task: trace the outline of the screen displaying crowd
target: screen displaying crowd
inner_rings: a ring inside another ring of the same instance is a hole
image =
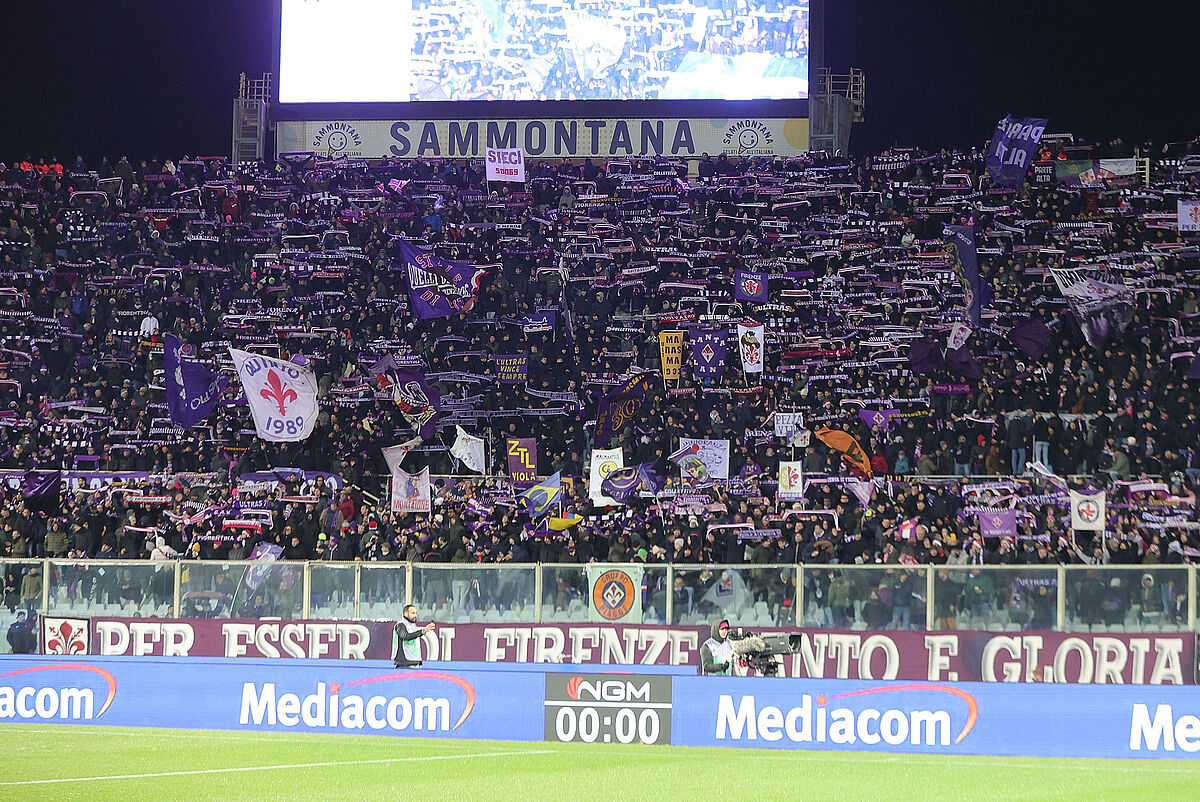
[[[1148,186],[1126,164],[1120,141],[1048,158],[1050,181],[1032,175],[1020,190],[991,187],[978,152],[894,150],[870,158],[704,159],[691,177],[684,163],[661,160],[531,164],[529,185],[484,185],[481,163],[462,160],[347,162],[301,156],[242,170],[217,159],[56,165],[15,161],[0,168],[0,467],[4,474],[0,543],[7,557],[246,558],[260,542],[278,546],[281,559],[805,564],[1178,564],[1197,560],[1195,490],[1200,473],[1194,355],[1200,332],[1197,235],[1176,230],[1176,201],[1197,196],[1196,174],[1156,159]],[[176,333],[195,363],[232,375],[229,346],[305,363],[318,376],[320,408],[314,434],[294,443],[258,438],[236,376],[211,415],[187,430],[170,420],[164,393],[163,336]],[[463,312],[417,320],[401,246],[488,270]],[[647,478],[619,506],[595,506],[587,486],[600,406],[633,383],[645,394],[606,439]],[[418,373],[441,394],[432,433],[419,443],[378,366],[381,360]],[[384,448],[406,442],[403,471],[433,473],[432,514],[390,512]],[[1087,325],[1093,306],[1072,304],[1059,289],[1063,269],[1084,267],[1115,292],[1106,327]],[[954,226],[974,234],[981,280],[978,324],[947,244]],[[1105,491],[1100,530],[1072,529],[1067,490]],[[448,453],[459,427],[486,440],[482,477]],[[521,491],[557,473],[564,489],[552,508],[531,515]],[[781,460],[800,465],[799,495],[779,499]],[[514,484],[511,439],[525,438],[530,474]],[[681,447],[681,437],[716,442],[717,459]],[[5,598],[15,603],[28,576],[8,571]],[[1080,181],[1084,158],[1106,163],[1107,176]],[[663,363],[662,331],[679,331],[680,348]]]
[[[285,102],[373,102],[495,100],[790,99],[808,96],[808,7],[803,1],[645,3],[625,0],[418,0],[410,4],[383,0],[283,0],[281,19],[280,101]]]

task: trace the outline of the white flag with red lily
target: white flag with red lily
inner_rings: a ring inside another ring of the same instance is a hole
[[[230,353],[243,386],[254,419],[257,435],[266,441],[277,442],[297,441],[305,439],[310,435],[316,422],[318,411],[316,376],[312,370],[283,360],[230,348]]]

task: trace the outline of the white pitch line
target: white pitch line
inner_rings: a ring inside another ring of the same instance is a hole
[[[551,753],[556,750],[492,752],[434,756],[391,758],[348,761],[337,761],[226,768],[100,776],[0,782],[0,786],[10,786],[132,779],[184,776],[323,767],[413,762],[421,762],[506,756],[515,756]]]

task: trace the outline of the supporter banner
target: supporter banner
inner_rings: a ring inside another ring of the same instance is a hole
[[[1069,303],[1088,344],[1095,348],[1103,347],[1112,336],[1125,330],[1133,320],[1135,298],[1134,291],[1123,282],[1121,278],[1103,270],[1050,268],[1051,274],[1060,291]]]
[[[778,501],[794,501],[803,499],[804,492],[803,471],[803,461],[780,461],[779,468],[777,496]]]
[[[419,474],[410,474],[398,468],[393,471],[392,476],[391,499],[391,511],[400,513],[417,512],[427,513],[431,511],[431,487],[429,470],[427,466]]]
[[[785,657],[781,673],[794,677],[949,682],[1053,682],[1077,684],[1189,685],[1196,683],[1195,633],[1111,633],[1102,635],[1030,631],[1006,633],[975,631],[860,631],[778,628],[757,630],[799,635],[800,652]],[[74,620],[64,644],[75,643],[81,620],[90,635],[90,653],[101,655],[155,655],[204,657],[390,659],[393,622],[358,622],[309,620],[100,618]],[[440,624],[422,639],[422,659],[547,663],[696,665],[700,645],[709,636],[707,627],[574,624]],[[81,654],[77,647],[52,650],[64,654]],[[735,613],[730,623],[741,624]]]
[[[616,500],[605,495],[602,489],[603,480],[611,473],[624,467],[622,448],[613,449],[593,449],[591,459],[588,491],[589,497],[596,506],[612,506],[618,504]]]
[[[1008,115],[997,124],[985,161],[989,175],[997,186],[1021,188],[1030,165],[1035,161],[1036,151],[1048,120],[1044,118],[1024,118],[1017,120]]]
[[[520,355],[498,355],[493,358],[496,372],[497,381],[502,384],[525,384],[528,380],[528,355],[522,354]]]
[[[704,153],[737,156],[797,156],[809,150],[809,123],[807,118],[580,118],[572,119],[468,120],[277,121],[276,127],[277,153],[315,151],[331,157],[367,158],[484,157],[487,148],[520,148],[527,158],[606,158],[636,155],[662,155],[698,158]],[[330,138],[329,131],[337,131],[341,135]]]
[[[617,623],[640,620],[642,616],[642,566],[606,566],[590,563],[587,568],[589,595],[589,620],[594,622]]]
[[[96,657],[65,662],[43,657],[5,656],[0,661],[0,671],[8,675],[5,686],[15,704],[0,711],[0,719],[37,723],[125,726],[162,726],[185,729],[342,733],[534,741],[545,737],[542,705],[528,703],[542,699],[546,680],[540,671],[471,670],[471,666],[447,666],[437,670],[410,669],[397,672],[391,665],[343,661],[296,662],[283,671],[277,661],[147,658],[136,660]]]
[[[765,347],[765,328],[761,325],[753,325],[737,324],[737,331],[738,341],[743,370],[746,373],[760,373],[764,370]]]
[[[667,458],[680,466],[682,476],[698,483],[716,479],[728,479],[729,467],[729,440],[681,438],[679,449]]]
[[[316,376],[311,370],[279,359],[229,348],[229,352],[240,377],[255,424],[256,432],[261,439],[271,442],[284,442],[304,440],[310,435],[317,421],[318,408]]]
[[[487,147],[485,151],[486,181],[518,182],[522,183],[526,182],[524,152],[521,148],[499,148]]]
[[[946,245],[954,271],[964,291],[964,304],[967,308],[969,318],[974,325],[979,325],[981,319],[982,293],[977,251],[973,227],[969,226],[945,226],[948,237]]]
[[[978,521],[981,537],[988,538],[1011,538],[1016,537],[1017,532],[1016,509],[998,509],[996,510],[982,510],[977,512]]]
[[[184,360],[181,354],[181,344],[179,338],[172,333],[165,333],[164,338],[164,375],[167,405],[172,423],[187,429],[208,417],[218,402],[229,380],[228,376],[211,371],[202,365]]]
[[[462,462],[465,467],[476,473],[486,473],[486,464],[485,441],[481,438],[469,434],[460,426],[456,426],[456,439],[450,450],[451,455]]]
[[[735,299],[761,303],[769,302],[768,281],[768,273],[737,270],[735,274]]]
[[[775,436],[787,440],[791,440],[804,426],[804,412],[785,412],[777,411],[774,415],[774,430]]]
[[[600,448],[608,447],[613,437],[640,411],[646,400],[646,393],[650,385],[650,372],[643,372],[629,379],[614,391],[602,397],[598,406],[594,435],[594,446]]]
[[[401,241],[400,245],[408,278],[409,290],[414,315],[418,320],[450,316],[470,310],[475,302],[480,280],[487,271],[482,268],[457,261],[446,259],[423,251],[405,241]]]
[[[1103,491],[1090,494],[1084,494],[1071,490],[1069,492],[1071,515],[1071,528],[1077,530],[1104,531],[1106,519],[1105,510],[1106,495]]]
[[[506,438],[506,450],[509,474],[515,482],[530,482],[538,479],[536,438]]]
[[[725,369],[728,333],[725,328],[707,330],[693,330],[691,334],[692,350],[692,368],[694,376],[697,380],[709,379],[719,381]]]
[[[1200,231],[1200,200],[1194,199],[1181,199],[1177,201],[1177,218],[1178,230],[1181,232],[1195,232]]]
[[[1191,689],[1111,686],[1091,688],[1033,685],[1005,688],[979,683],[934,684],[930,683],[896,684],[826,680],[782,682],[771,677],[672,677],[671,742],[677,745],[876,752],[1096,758],[1187,758],[1200,748],[1194,693]]]
[[[684,336],[684,331],[664,331],[659,333],[661,368],[664,382],[669,381],[679,381],[681,377],[682,356]]]

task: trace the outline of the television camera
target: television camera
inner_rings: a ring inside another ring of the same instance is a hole
[[[782,655],[799,653],[801,646],[801,636],[797,634],[782,633],[758,634],[742,628],[731,628],[727,636],[734,653],[751,669],[760,676],[777,676],[782,665]]]

